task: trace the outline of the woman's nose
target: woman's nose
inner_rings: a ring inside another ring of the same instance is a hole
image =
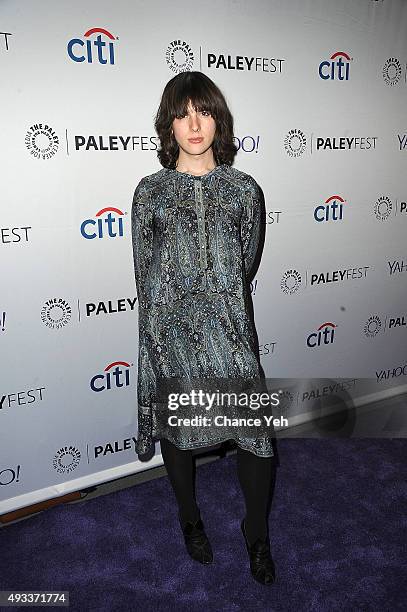
[[[192,114],[190,120],[190,125],[191,129],[195,131],[200,127],[199,120],[197,114]]]

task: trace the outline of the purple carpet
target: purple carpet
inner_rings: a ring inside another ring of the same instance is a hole
[[[244,502],[238,482],[235,455],[196,467],[197,498],[214,553],[214,564],[202,567],[187,555],[178,522],[174,498],[167,476],[122,491],[77,504],[60,506],[1,529],[1,565],[0,586],[2,590],[17,589],[65,590],[70,592],[71,610],[120,611],[144,610],[233,611],[239,610],[314,611],[385,611],[406,610],[407,590],[406,520],[407,498],[406,469],[407,441],[400,439],[328,439],[278,440],[279,463],[269,521],[272,550],[277,572],[277,582],[271,586],[260,585],[251,578],[240,522],[244,514]]]

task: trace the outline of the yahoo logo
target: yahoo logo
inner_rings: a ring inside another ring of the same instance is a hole
[[[114,64],[114,47],[113,42],[106,42],[102,40],[102,35],[113,41],[118,40],[110,32],[103,28],[91,28],[84,35],[85,41],[78,38],[72,39],[68,42],[67,49],[68,55],[74,62],[84,62],[93,63],[94,60],[101,64]],[[99,32],[97,37],[94,39],[88,38]]]
[[[320,63],[318,70],[320,78],[327,80],[349,80],[349,70],[351,58],[350,59],[349,55],[343,52],[336,52],[330,57],[330,61],[325,60]]]
[[[321,346],[321,344],[327,345],[328,344],[332,344],[334,341],[334,332],[337,325],[330,322],[326,322],[319,327],[316,332],[312,332],[307,338],[306,342],[308,347],[312,348]]]
[[[234,136],[233,139],[238,149],[249,153],[253,152],[258,153],[259,147],[259,136],[256,137],[248,135],[241,138]]]
[[[346,201],[338,195],[333,195],[325,201],[324,205],[320,205],[315,208],[314,213],[314,217],[315,221],[319,222],[333,220],[331,221],[343,220],[343,205]]]
[[[123,237],[123,217],[124,213],[119,209],[112,207],[105,207],[95,214],[96,219],[88,219],[82,222],[80,229],[81,234],[85,239],[104,238],[106,234],[109,237],[113,238],[118,236]],[[106,213],[108,213],[105,218],[100,218]],[[117,218],[111,213],[113,213],[119,217]]]
[[[90,382],[90,386],[93,391],[98,392],[106,390],[128,386],[130,382],[129,377],[129,368],[133,365],[126,362],[117,361],[112,363],[105,367],[103,374],[98,374],[93,377]]]

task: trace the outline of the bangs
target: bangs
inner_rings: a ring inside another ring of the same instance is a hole
[[[174,95],[171,106],[171,113],[173,117],[186,115],[189,101],[190,100],[193,107],[197,112],[205,110],[210,112],[213,117],[215,115],[216,107],[216,103],[211,91],[200,82],[198,81],[187,83],[184,87],[177,88],[174,92]]]

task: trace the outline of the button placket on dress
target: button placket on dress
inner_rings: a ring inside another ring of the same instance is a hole
[[[202,182],[200,177],[194,179],[196,209],[198,224],[198,231],[200,259],[200,265],[202,270],[205,271],[208,266],[207,260],[206,237],[205,212],[203,201],[202,188]]]

